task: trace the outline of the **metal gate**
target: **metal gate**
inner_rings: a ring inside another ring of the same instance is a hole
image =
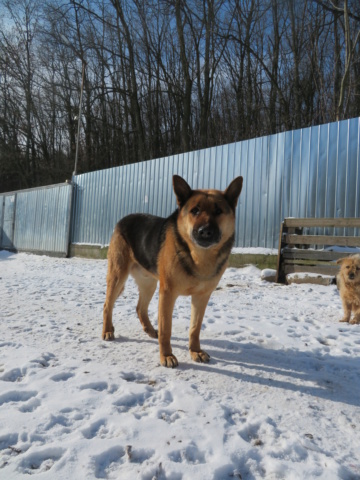
[[[14,234],[15,207],[16,203],[16,194],[12,195],[8,195],[4,196],[1,203],[0,218],[2,217],[2,226],[1,232],[0,245],[4,248],[13,248]]]
[[[70,236],[71,210],[73,185],[66,183],[51,186],[8,193],[0,195],[0,248],[18,251],[26,251],[61,256],[68,256]]]

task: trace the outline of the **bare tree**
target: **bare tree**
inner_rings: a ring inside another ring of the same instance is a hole
[[[301,2],[290,0],[163,0],[126,2],[122,0],[45,0],[0,0],[4,20],[0,29],[0,191],[62,181],[72,175],[75,157],[75,145],[79,143],[79,173],[172,154],[353,116],[360,115],[360,5],[358,0],[308,0]],[[80,136],[76,135],[83,65],[85,65]]]
[[[343,15],[343,21],[342,25],[344,30],[345,46],[344,72],[341,79],[339,97],[336,112],[336,119],[339,120],[345,117],[349,105],[350,73],[356,50],[356,48],[360,38],[360,25],[357,31],[353,32],[352,31],[350,23],[350,18],[348,4],[348,0],[344,0],[343,5],[343,9],[339,9],[338,7],[334,6],[335,9],[340,11]]]

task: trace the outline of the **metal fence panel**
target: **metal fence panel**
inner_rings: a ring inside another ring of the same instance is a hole
[[[4,214],[0,216],[0,229],[3,233],[0,237],[0,247],[22,251],[39,252],[63,256],[67,256],[70,238],[70,224],[72,193],[72,184],[61,184],[42,188],[25,190],[2,195],[4,208]]]
[[[16,195],[12,194],[13,195],[7,195],[3,197],[2,233],[1,238],[1,246],[4,248],[12,248],[14,239],[14,225],[15,213],[16,199]]]
[[[239,200],[236,223],[236,247],[277,247],[280,224],[284,217],[360,217],[360,118],[288,132],[124,166],[81,175],[74,177],[75,189],[74,203],[71,210],[72,185],[64,184],[4,194],[0,195],[0,248],[45,252],[59,255],[67,255],[69,241],[71,216],[71,242],[78,243],[108,245],[115,223],[128,213],[139,212],[167,216],[177,207],[172,187],[172,175],[176,173],[184,177],[193,188],[216,188],[224,190],[233,178],[241,174],[244,178],[243,191]],[[345,234],[344,229],[324,229],[325,233]],[[347,234],[359,235],[359,229],[352,229]]]
[[[0,249],[2,244],[3,230],[3,225],[4,207],[5,195],[0,195]]]
[[[72,227],[72,242],[107,245],[116,222],[129,213],[139,212],[167,216],[177,207],[172,189],[172,175],[176,173],[184,177],[193,188],[214,188],[225,189],[232,179],[239,175],[244,176],[244,184],[237,211],[236,230],[236,247],[277,247],[280,225],[283,217],[339,217],[360,215],[360,196],[359,192],[360,176],[359,160],[360,118],[302,129],[158,159],[81,175],[74,177],[76,188]]]

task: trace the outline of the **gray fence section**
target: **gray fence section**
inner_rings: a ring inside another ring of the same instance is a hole
[[[67,256],[68,252],[70,236],[71,208],[73,186],[69,184],[60,184],[43,188],[26,190],[0,195],[0,248],[22,251],[40,252],[62,256]]]
[[[14,236],[14,227],[15,213],[16,195],[8,195],[3,197],[2,202],[0,201],[2,205],[2,217],[1,215],[3,228],[2,229],[2,234],[0,237],[1,245],[5,248],[11,248],[13,244]]]
[[[212,188],[225,189],[232,179],[239,175],[244,176],[244,186],[239,201],[236,224],[236,247],[277,247],[280,225],[284,217],[360,217],[360,118],[349,120],[255,139],[86,174],[74,176],[74,200],[72,209],[73,185],[63,184],[36,189],[0,194],[0,248],[41,252],[66,256],[68,252],[71,220],[71,243],[108,245],[114,226],[118,220],[129,213],[139,212],[167,216],[176,208],[175,199],[172,189],[172,175],[176,173],[184,177],[193,188]],[[347,234],[360,235],[356,229]],[[344,230],[339,229],[335,234],[343,234]]]
[[[76,186],[72,230],[72,243],[108,245],[114,226],[118,220],[129,213],[140,212],[168,216],[176,207],[171,185],[173,173],[183,176],[193,188],[212,188],[225,189],[232,179],[241,174],[244,178],[244,185],[237,211],[236,236],[236,247],[277,247],[281,220],[286,217],[358,217],[360,208],[359,188],[360,182],[359,153],[360,137],[360,118],[348,120],[279,134],[188,153],[76,176],[74,180]]]

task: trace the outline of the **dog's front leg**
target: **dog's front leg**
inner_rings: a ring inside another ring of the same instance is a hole
[[[198,362],[205,363],[209,362],[210,357],[205,351],[200,348],[200,332],[203,319],[207,304],[210,297],[211,293],[210,294],[200,295],[192,295],[191,312],[191,322],[189,336],[189,349],[191,357],[194,361]]]
[[[344,313],[344,315],[340,322],[349,322],[351,317],[351,313],[352,305],[344,299],[342,301]]]
[[[160,362],[162,366],[173,368],[178,366],[178,362],[176,357],[172,353],[171,343],[172,319],[174,305],[177,297],[172,291],[164,287],[160,281],[159,294],[158,330],[158,337],[160,352]]]
[[[348,322],[351,324],[360,324],[360,306],[356,304],[353,304],[352,307],[354,315],[354,317]]]

